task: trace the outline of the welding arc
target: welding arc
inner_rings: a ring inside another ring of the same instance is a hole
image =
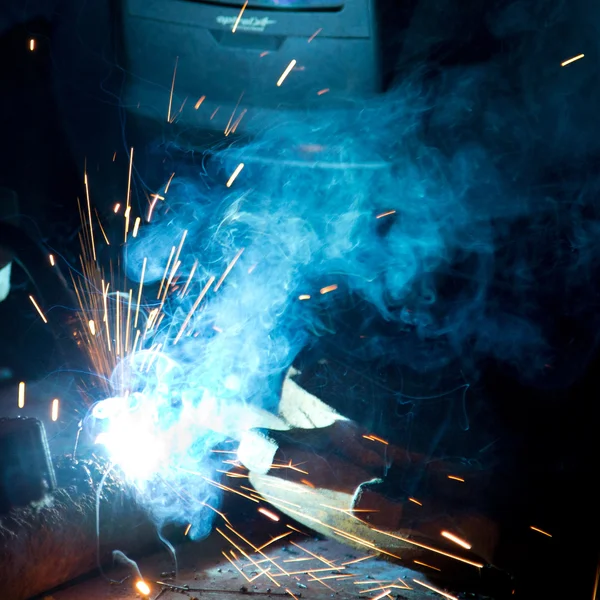
[[[77,302],[66,282],[57,265],[53,267],[48,266],[47,254],[38,243],[33,240],[19,228],[9,223],[0,221],[0,245],[8,249],[14,256],[14,262],[20,266],[35,289],[37,300],[45,307],[53,307],[53,311],[49,323],[58,342],[59,351],[71,362],[76,358],[82,360],[81,353],[76,346],[72,336],[65,331],[67,327],[67,315],[76,310]]]

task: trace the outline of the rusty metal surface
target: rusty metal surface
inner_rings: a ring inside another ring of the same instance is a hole
[[[99,554],[102,561],[109,560],[115,545],[128,552],[148,551],[157,545],[155,526],[114,473],[106,474],[99,500],[102,534],[97,548],[96,541],[96,516],[97,488],[104,473],[105,463],[91,460],[81,461],[76,465],[65,459],[55,464],[57,480],[64,486],[54,491],[41,501],[28,506],[15,508],[8,514],[0,516],[0,600],[23,600],[95,569]]]
[[[284,545],[272,546],[262,554],[253,553],[248,559],[236,552],[237,560],[231,554],[231,549],[219,535],[213,535],[204,541],[185,545],[178,550],[180,569],[176,581],[170,574],[174,567],[166,553],[160,553],[139,561],[140,570],[152,589],[150,599],[181,600],[188,598],[232,598],[253,596],[257,598],[301,598],[305,600],[323,600],[331,598],[374,598],[389,590],[389,597],[400,600],[423,600],[431,597],[432,592],[421,584],[432,585],[424,574],[363,554],[350,551],[347,547],[330,540],[318,540],[299,534],[296,538]],[[99,576],[50,595],[53,600],[133,600],[141,596],[135,592],[133,579],[129,579],[119,585],[112,585]],[[126,572],[122,569],[109,572],[116,579],[126,576]],[[156,583],[158,581],[178,587],[174,590]],[[222,557],[221,551],[228,552],[233,563]],[[272,579],[260,571],[268,571]],[[180,589],[187,585],[189,590]]]

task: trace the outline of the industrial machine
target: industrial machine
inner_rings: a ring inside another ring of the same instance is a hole
[[[121,41],[121,59],[128,73],[124,101],[131,114],[190,128],[222,132],[226,134],[257,131],[289,117],[289,111],[309,112],[348,108],[384,90],[393,70],[393,61],[416,2],[391,3],[368,0],[218,0],[125,0],[122,4]]]

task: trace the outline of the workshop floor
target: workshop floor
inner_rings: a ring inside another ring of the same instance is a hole
[[[293,544],[275,545],[261,554],[244,557],[229,548],[230,562],[220,553],[224,547],[224,539],[216,534],[201,542],[185,545],[178,550],[179,575],[176,581],[172,576],[173,564],[165,551],[138,562],[143,576],[152,588],[151,599],[174,600],[189,598],[226,598],[239,596],[284,597],[317,600],[334,597],[343,598],[393,598],[399,600],[420,600],[431,596],[433,585],[429,583],[424,575],[394,564],[354,552],[332,540],[316,540],[299,534]],[[134,590],[134,581],[130,578],[118,585],[112,585],[99,576],[81,582],[49,596],[44,600],[132,600],[141,596]],[[115,580],[128,576],[123,567],[109,573]],[[168,585],[159,585],[158,580]]]

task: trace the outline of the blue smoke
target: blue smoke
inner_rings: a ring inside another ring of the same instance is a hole
[[[147,258],[146,284],[159,282],[171,253],[187,231],[178,270],[180,290],[193,268],[194,275],[186,297],[174,291],[165,304],[168,315],[150,341],[160,345],[131,357],[115,380],[117,398],[107,418],[131,438],[131,429],[142,428],[138,449],[147,472],[129,470],[159,519],[194,523],[193,536],[203,535],[211,524],[204,505],[217,502],[217,490],[197,474],[214,479],[219,465],[210,452],[256,424],[248,408],[275,409],[282,375],[309,340],[328,331],[324,314],[342,310],[350,298],[364,304],[405,336],[386,344],[382,337],[367,341],[367,353],[424,372],[434,372],[460,357],[471,364],[473,375],[480,357],[491,357],[509,365],[531,382],[543,377],[548,364],[559,362],[552,314],[577,317],[590,307],[584,292],[599,264],[598,174],[590,174],[588,159],[600,143],[593,126],[597,95],[595,47],[585,49],[585,59],[563,69],[559,62],[581,51],[581,36],[562,10],[540,11],[533,2],[510,6],[489,19],[490,30],[509,49],[484,64],[432,66],[416,68],[386,95],[336,113],[287,114],[252,140],[213,151],[204,171],[173,179],[165,202],[157,205],[153,224],[145,227],[127,255],[128,276],[139,279],[143,258]],[[125,471],[133,450],[118,447],[119,430],[109,448]],[[188,322],[191,307],[212,278],[212,285]],[[223,185],[241,162],[245,166],[229,189]],[[143,377],[133,377],[136,362],[144,361]]]

